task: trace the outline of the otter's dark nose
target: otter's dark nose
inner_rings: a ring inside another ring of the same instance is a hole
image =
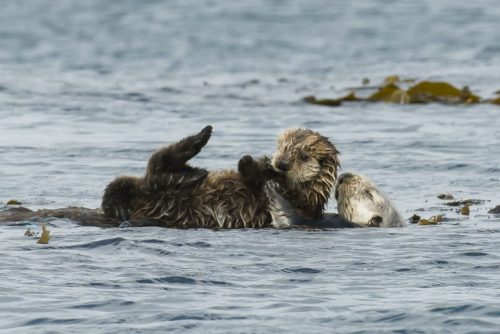
[[[343,183],[346,180],[354,176],[354,174],[350,173],[345,173],[341,175],[340,176],[338,180],[338,183],[339,185]]]
[[[282,171],[285,172],[289,170],[290,168],[290,162],[287,160],[279,160],[277,164],[277,168]]]

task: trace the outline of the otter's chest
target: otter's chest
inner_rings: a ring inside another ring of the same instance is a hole
[[[278,192],[278,185],[274,182],[270,181],[266,183],[265,188],[266,195],[268,196],[269,202],[269,211],[271,215],[272,219],[272,226],[278,228],[288,227],[294,225],[301,224],[304,219],[297,213],[295,209],[287,199]]]

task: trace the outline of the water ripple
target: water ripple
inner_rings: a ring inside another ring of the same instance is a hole
[[[196,280],[190,278],[179,276],[167,276],[169,277],[164,277],[149,279],[142,279],[135,281],[138,283],[148,284],[161,283],[182,284],[196,284]]]

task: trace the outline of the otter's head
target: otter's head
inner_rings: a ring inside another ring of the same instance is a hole
[[[294,196],[298,196],[297,201],[306,201],[306,211],[310,209],[316,212],[311,216],[317,216],[318,209],[321,215],[335,184],[337,176],[337,171],[340,166],[338,155],[339,153],[335,146],[325,137],[314,131],[307,129],[293,129],[286,131],[279,136],[278,141],[277,150],[272,159],[272,163],[273,167],[284,175],[287,191],[292,194],[286,197]]]
[[[350,173],[344,173],[339,177],[335,191],[335,197],[337,201],[337,206],[339,214],[350,221],[370,227],[397,227],[404,226],[404,221],[392,204],[377,188],[369,179],[363,176]]]

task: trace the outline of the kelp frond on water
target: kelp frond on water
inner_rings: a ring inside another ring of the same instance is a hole
[[[458,105],[467,105],[485,103],[500,105],[500,96],[489,99],[484,99],[473,93],[467,85],[460,89],[447,82],[441,81],[423,81],[415,83],[413,79],[402,79],[398,76],[393,75],[386,78],[381,86],[374,87],[375,91],[367,97],[359,97],[357,94],[359,90],[366,90],[369,80],[364,78],[362,87],[354,88],[346,95],[338,98],[317,98],[314,96],[309,96],[302,98],[306,102],[312,104],[334,107],[340,106],[345,102],[356,102],[360,101],[369,102],[381,102],[399,104],[416,104],[439,103]],[[499,92],[495,93],[499,95]]]

